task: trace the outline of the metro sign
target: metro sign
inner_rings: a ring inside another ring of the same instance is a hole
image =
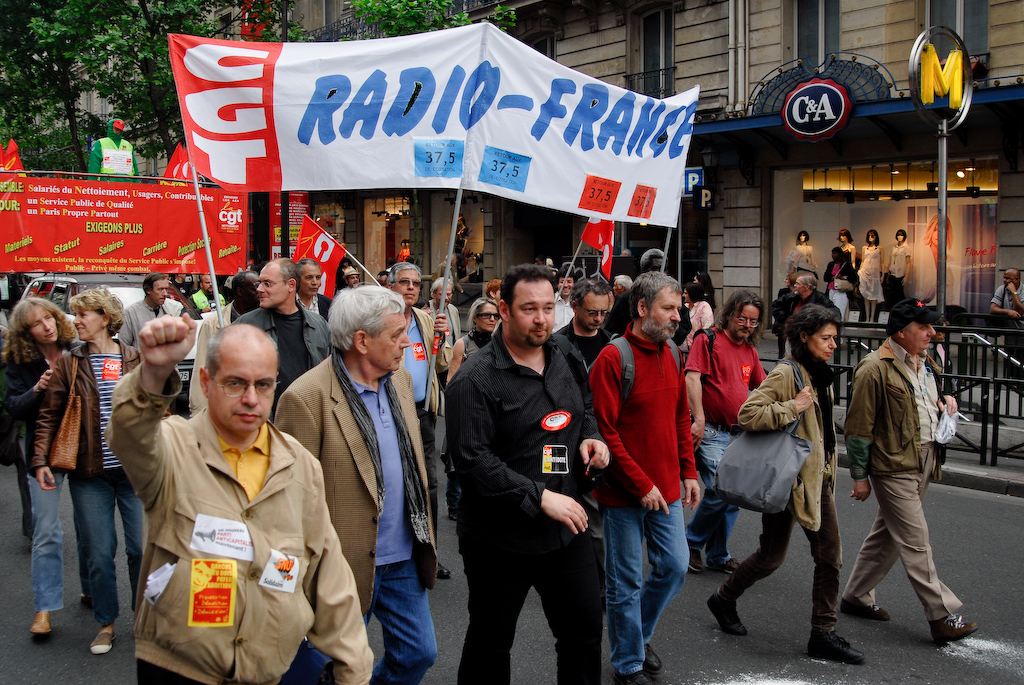
[[[822,79],[816,78],[797,85],[786,97],[782,115],[784,128],[799,140],[814,141],[824,140],[832,137],[846,126],[853,109],[853,103],[846,88],[832,79]]]

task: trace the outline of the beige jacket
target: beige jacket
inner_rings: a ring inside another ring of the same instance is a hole
[[[377,485],[375,471],[369,451],[363,439],[329,357],[297,380],[283,393],[276,410],[275,423],[281,430],[295,436],[319,460],[323,469],[328,507],[344,552],[355,576],[363,614],[369,610],[375,572],[375,552],[378,532]],[[420,433],[409,373],[401,368],[392,378],[414,449],[425,501],[429,507],[426,470]],[[414,545],[413,553],[421,583],[429,589],[435,585],[437,564],[436,537],[428,515],[431,534],[431,547]]]
[[[810,383],[810,374],[804,366],[797,363],[805,385],[811,387],[813,402],[812,408],[804,412],[796,434],[812,443],[812,451],[793,485],[788,508],[800,525],[811,531],[819,531],[821,524],[821,494],[823,482],[828,479],[834,492],[837,461],[835,453],[829,456],[824,455],[823,426],[820,399],[829,402],[833,401],[831,387],[827,398],[819,398],[817,391]],[[763,431],[784,429],[800,416],[795,407],[796,386],[793,368],[788,364],[779,363],[757,389],[753,391],[741,407],[738,416],[738,425],[745,430]]]
[[[359,606],[353,574],[344,558],[324,500],[324,482],[320,465],[299,443],[270,425],[270,465],[262,491],[251,503],[222,453],[214,426],[204,410],[188,421],[176,416],[160,421],[167,407],[180,391],[180,379],[172,375],[162,396],[144,391],[137,371],[123,379],[115,389],[111,418],[106,435],[107,443],[117,455],[144,506],[148,525],[135,618],[136,657],[202,683],[276,683],[291,664],[303,637],[334,660],[334,671],[339,683],[368,683],[373,660]],[[236,603],[232,627],[188,627],[191,559],[219,556],[191,548],[191,540],[198,513],[245,523],[253,544],[254,561],[237,560]],[[294,594],[258,586],[272,549],[298,558],[298,575]],[[167,585],[154,604],[142,599],[148,575],[168,563],[177,565]]]

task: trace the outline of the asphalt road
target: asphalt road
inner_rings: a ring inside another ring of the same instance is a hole
[[[879,602],[894,615],[891,622],[882,623],[841,616],[837,631],[868,656],[864,665],[853,666],[811,660],[805,655],[809,624],[812,565],[806,540],[795,530],[789,559],[775,575],[754,586],[739,602],[739,613],[751,633],[744,638],[722,634],[704,603],[725,577],[716,573],[692,574],[662,619],[653,642],[667,667],[660,684],[794,683],[980,683],[995,685],[1024,682],[1024,605],[1020,591],[1024,552],[1024,499],[933,484],[926,504],[939,576],[964,600],[966,618],[979,622],[979,632],[964,641],[941,648],[932,644],[923,611],[898,563],[879,589]],[[4,620],[0,624],[0,684],[81,683],[135,683],[135,666],[126,571],[122,556],[118,570],[123,599],[114,648],[107,656],[92,656],[87,648],[98,627],[87,610],[78,603],[78,583],[69,494],[64,494],[62,516],[65,526],[66,608],[52,615],[53,633],[47,640],[34,641],[28,632],[34,613],[31,589],[29,543],[20,534],[14,469],[0,469],[0,568],[4,569],[0,597]],[[454,684],[467,620],[465,583],[453,523],[441,515],[440,546],[443,562],[453,570],[453,579],[439,582],[430,597],[440,655],[424,683]],[[531,594],[520,620],[512,661],[513,683],[528,685],[554,683],[555,651],[536,594]],[[843,473],[839,485],[840,524],[845,545],[843,583],[875,511],[874,500],[859,504],[847,498],[851,480]],[[733,554],[741,559],[755,548],[760,526],[757,514],[742,512],[730,542]],[[370,640],[376,654],[382,650],[377,622],[370,622]],[[612,672],[606,661],[604,683],[612,683]]]

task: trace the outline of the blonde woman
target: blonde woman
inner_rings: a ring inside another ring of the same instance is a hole
[[[123,309],[119,300],[103,288],[76,294],[69,303],[75,315],[74,324],[82,344],[61,357],[54,366],[46,398],[39,415],[32,468],[40,488],[47,491],[55,488],[55,476],[50,465],[50,452],[66,411],[71,386],[82,399],[81,421],[76,468],[70,472],[70,488],[87,557],[94,617],[101,627],[89,650],[94,654],[104,654],[110,651],[114,637],[114,625],[119,609],[115,564],[117,537],[113,516],[115,505],[121,516],[131,589],[131,599],[135,598],[141,564],[143,516],[142,507],[120,463],[107,446],[103,435],[110,416],[113,389],[119,379],[136,367],[140,361],[138,350],[113,340],[123,321]]]

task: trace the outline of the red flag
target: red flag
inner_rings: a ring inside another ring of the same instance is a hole
[[[333,296],[336,290],[335,277],[336,271],[346,254],[346,248],[324,230],[311,218],[307,215],[303,219],[298,238],[298,243],[292,258],[296,261],[308,257],[314,259],[321,265],[323,276],[319,292],[329,297]]]
[[[590,219],[582,235],[582,241],[601,252],[601,269],[606,279],[610,279],[611,271],[611,262],[615,225],[613,221],[604,219]]]
[[[8,146],[0,161],[4,169],[10,171],[24,171],[20,156],[18,147],[12,137],[9,142]]]
[[[191,170],[187,152],[181,143],[179,143],[169,161],[163,177],[182,180],[189,180],[191,177]]]

